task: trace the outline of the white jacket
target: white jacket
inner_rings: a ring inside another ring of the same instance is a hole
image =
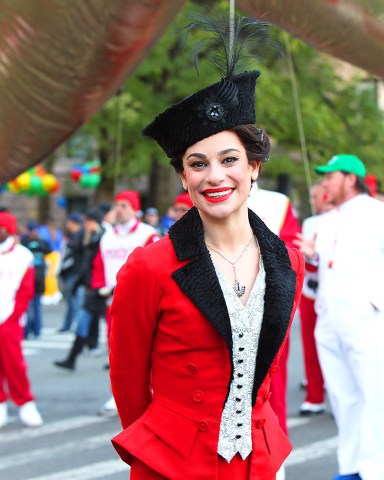
[[[360,194],[330,211],[321,215],[318,220],[316,244],[316,251],[319,256],[319,286],[316,302],[316,310],[319,315],[326,315],[336,319],[342,318],[346,319],[346,315],[351,319],[363,319],[365,314],[371,314],[375,309],[384,313],[384,203],[364,194]]]
[[[14,237],[8,237],[5,241],[0,244],[0,324],[7,320],[14,310],[16,295],[20,287],[22,281],[28,269],[33,266],[33,254],[25,247],[16,243]]]

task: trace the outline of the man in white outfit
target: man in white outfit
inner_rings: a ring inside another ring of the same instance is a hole
[[[114,201],[115,224],[112,229],[110,227],[102,237],[100,243],[100,250],[104,268],[105,281],[106,285],[105,290],[105,296],[109,296],[109,304],[111,303],[112,297],[112,293],[116,285],[116,276],[119,270],[124,264],[132,251],[137,247],[144,247],[160,239],[159,235],[155,228],[142,222],[137,218],[137,214],[140,209],[140,198],[138,192],[131,190],[124,190],[116,195]],[[103,416],[117,416],[117,411],[116,406],[113,396],[99,409],[99,414]],[[107,328],[109,337],[110,325],[110,319],[109,310],[107,307]]]
[[[305,400],[300,407],[299,411],[300,415],[311,415],[325,412],[325,401],[324,382],[317,351],[314,333],[316,322],[315,302],[318,283],[318,270],[316,266],[306,264],[306,268],[302,293],[299,306],[300,316],[300,324],[304,365],[304,369],[306,381],[306,391]],[[327,200],[323,187],[320,182],[311,186],[310,193],[310,203],[313,210],[316,214],[305,219],[302,224],[302,234],[305,239],[312,239],[316,234],[318,222],[321,214],[330,210],[333,206]]]
[[[316,173],[324,175],[322,185],[335,208],[319,217],[316,238],[309,242],[299,235],[297,243],[307,258],[318,264],[319,284],[316,302],[317,321],[315,334],[319,357],[339,435],[338,454],[339,474],[333,480],[384,480],[384,377],[382,371],[384,364],[384,203],[370,197],[365,182],[366,169],[361,160],[353,155],[335,155],[326,165],[315,168]]]

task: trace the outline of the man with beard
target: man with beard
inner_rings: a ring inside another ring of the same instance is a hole
[[[299,234],[297,244],[310,262],[318,265],[319,283],[315,307],[318,316],[315,331],[318,353],[339,435],[338,452],[339,473],[334,480],[376,480],[384,478],[384,413],[382,407],[384,403],[384,382],[381,369],[384,364],[384,350],[382,344],[384,333],[384,204],[368,195],[369,190],[364,181],[366,170],[362,161],[354,155],[339,154],[333,157],[326,165],[317,167],[315,171],[323,176],[322,184],[329,200],[335,207],[319,218],[316,238],[311,241],[305,240]]]

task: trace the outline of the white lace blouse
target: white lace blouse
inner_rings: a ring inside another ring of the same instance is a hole
[[[243,305],[230,284],[216,267],[215,268],[224,296],[231,323],[232,331],[234,376],[230,386],[229,394],[222,414],[218,446],[218,453],[229,463],[238,451],[244,460],[252,450],[251,420],[252,412],[252,394],[257,352],[264,309],[265,273],[262,259],[260,256],[260,267],[258,276],[253,286],[249,297],[245,305]]]

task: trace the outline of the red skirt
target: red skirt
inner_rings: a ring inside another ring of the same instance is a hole
[[[221,457],[219,455],[218,472],[218,480],[249,480],[250,455],[244,460],[237,454],[229,463]],[[130,476],[130,480],[170,480],[153,470],[136,458],[132,460]],[[275,480],[275,478],[271,478],[271,480]]]

